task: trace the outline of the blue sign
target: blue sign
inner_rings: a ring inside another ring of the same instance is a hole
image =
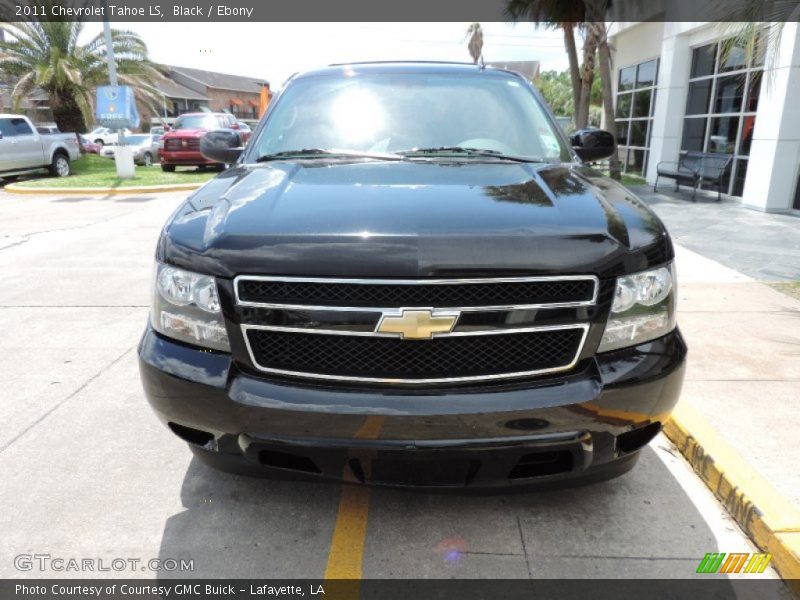
[[[96,120],[100,125],[114,129],[135,128],[140,125],[140,118],[137,110],[132,86],[101,86],[97,88],[96,105]]]

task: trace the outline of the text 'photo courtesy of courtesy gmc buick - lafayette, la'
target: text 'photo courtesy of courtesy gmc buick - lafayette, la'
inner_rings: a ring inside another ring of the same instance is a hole
[[[332,66],[291,77],[244,147],[238,130],[215,130],[202,137],[201,150],[208,160],[232,165],[185,200],[165,225],[156,248],[152,309],[139,349],[141,379],[148,399],[159,418],[207,464],[236,473],[384,485],[485,490],[559,486],[612,478],[633,468],[641,449],[658,433],[679,398],[687,350],[676,324],[676,280],[673,245],[660,219],[629,190],[584,164],[611,156],[615,142],[609,132],[586,128],[566,137],[532,85],[516,73],[474,65],[443,63],[374,63]]]

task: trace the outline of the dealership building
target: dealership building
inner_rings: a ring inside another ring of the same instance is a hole
[[[750,208],[771,212],[800,211],[800,25],[791,21],[780,26],[764,23],[751,49],[733,48],[722,53],[722,46],[732,33],[723,24],[688,22],[618,22],[610,25],[609,33],[613,54],[615,109],[619,154],[625,172],[642,176],[651,184],[655,181],[657,164],[661,161],[677,161],[683,150],[729,154],[732,160],[723,181],[723,193]],[[658,185],[670,186],[672,181],[662,179]]]

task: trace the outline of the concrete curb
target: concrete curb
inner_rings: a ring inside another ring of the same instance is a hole
[[[3,189],[7,192],[17,194],[47,194],[70,195],[86,195],[86,194],[107,196],[108,195],[126,195],[142,193],[158,193],[184,191],[189,191],[194,190],[202,186],[205,182],[176,184],[149,186],[105,188],[90,187],[76,188],[54,187],[38,188],[22,187],[18,184],[13,183],[6,185]]]
[[[731,515],[760,549],[773,555],[772,564],[796,594],[800,594],[800,511],[786,499],[731,446],[713,428],[695,409],[685,403],[679,403],[671,418],[664,426],[664,433],[677,447],[693,468]]]

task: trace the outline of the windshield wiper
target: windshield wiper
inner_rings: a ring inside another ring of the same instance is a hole
[[[458,154],[469,156],[488,157],[519,162],[545,162],[544,159],[533,157],[527,157],[510,155],[494,150],[456,146],[443,146],[441,147],[418,148],[402,151],[398,151],[397,154],[405,157],[424,156],[432,156],[439,155],[444,156]]]
[[[289,150],[273,153],[263,155],[257,158],[255,162],[264,162],[276,160],[291,159],[311,159],[323,157],[338,158],[364,158],[380,160],[402,160],[405,158],[397,154],[379,153],[373,153],[350,150],[339,150],[331,149],[327,150],[319,148],[305,148],[307,149]]]

